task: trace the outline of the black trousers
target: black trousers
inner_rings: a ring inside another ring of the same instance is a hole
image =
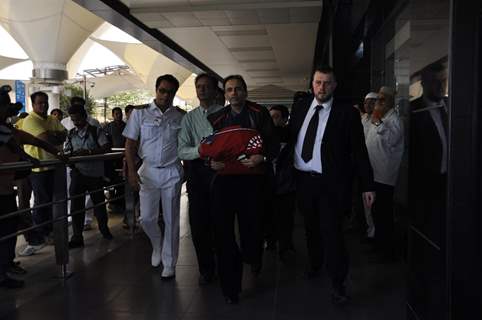
[[[319,269],[326,263],[326,268],[332,280],[332,284],[335,288],[343,285],[345,279],[348,272],[348,255],[346,250],[343,229],[343,222],[344,206],[341,199],[346,199],[342,191],[336,189],[336,186],[329,184],[325,177],[318,175],[314,176],[307,173],[297,172],[297,204],[300,211],[304,215],[307,245],[310,263],[312,268]]]
[[[14,181],[17,187],[18,205],[18,209],[26,209],[30,208],[30,201],[32,193],[32,187],[30,181],[28,177]],[[41,234],[36,230],[30,230],[23,234],[27,243],[30,245],[38,245],[43,244],[44,240]],[[23,213],[19,216],[18,227],[20,229],[26,229],[32,227],[33,223],[31,210]]]
[[[207,167],[202,160],[194,160],[189,162],[189,169],[186,170],[187,176],[187,189],[189,204],[189,219],[193,243],[195,248],[197,257],[199,270],[200,274],[208,277],[214,275],[216,271],[214,235],[214,224],[211,211],[211,186],[214,176],[214,171]]]
[[[256,175],[238,175],[223,176],[217,175],[213,181],[212,192],[212,204],[214,220],[216,248],[218,259],[218,272],[222,291],[225,296],[237,295],[241,290],[241,286],[243,267],[243,262],[250,264],[261,264],[262,252],[262,233],[261,229],[262,217],[262,195],[263,177]],[[240,239],[240,249],[236,241],[234,227],[236,216],[238,222]]]
[[[393,201],[394,187],[392,186],[375,182],[376,199],[372,208],[372,212],[375,228],[375,239],[377,248],[382,255],[389,257],[393,256],[393,247],[394,225],[394,218]]]
[[[46,170],[48,171],[36,172],[32,172],[29,177],[31,184],[34,196],[34,204],[35,206],[47,203],[53,201],[53,192],[54,170]],[[40,224],[52,219],[52,206],[48,206],[41,208],[33,209],[32,219],[33,218],[34,225]],[[43,237],[48,236],[52,232],[53,228],[52,222],[38,229],[37,229],[39,234]]]
[[[0,278],[3,278],[5,276],[7,269],[9,265],[13,260],[15,256],[15,252],[16,236],[11,238],[0,242]],[[17,207],[15,193],[10,195],[0,195],[0,216],[8,214],[17,210]],[[17,232],[18,220],[18,216],[14,216],[0,221],[0,238],[11,234]]]
[[[96,205],[105,201],[104,191],[91,192],[93,191],[102,188],[104,183],[102,177],[91,177],[83,175],[77,170],[71,170],[71,182],[69,190],[70,196],[83,195],[71,200],[71,205],[70,212],[73,213],[79,210],[85,209],[85,193],[88,191],[95,206]],[[81,213],[76,214],[72,217],[73,239],[80,240],[84,239],[82,235],[84,227],[85,211]],[[94,214],[98,222],[99,230],[103,233],[108,229],[107,225],[108,219],[106,208],[106,204],[94,208]]]
[[[108,173],[111,184],[116,184],[120,183],[124,181],[123,177],[120,175],[118,170],[122,169],[123,164],[122,159],[116,160],[111,162],[107,167],[110,168]],[[124,185],[119,185],[110,190],[109,189],[109,194],[110,198],[115,198],[120,197],[125,195],[125,189]],[[125,210],[125,197],[110,202],[111,206],[116,206],[121,210]]]
[[[295,199],[296,199],[294,191],[293,193],[282,194],[278,194],[274,196],[272,205],[274,209],[274,218],[276,229],[276,237],[278,241],[279,248],[279,252],[281,253],[289,249],[293,249],[293,241],[292,239],[294,223]]]

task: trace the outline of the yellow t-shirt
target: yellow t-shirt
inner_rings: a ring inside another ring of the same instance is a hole
[[[44,118],[34,112],[32,112],[25,118],[21,124],[22,130],[31,134],[36,137],[47,131],[57,131],[61,132],[66,130],[61,124],[55,117],[50,115]],[[25,152],[34,158],[41,160],[48,160],[55,159],[55,156],[40,148],[35,146],[29,145],[24,145]],[[43,167],[39,168],[36,168],[31,171],[35,172],[39,172],[49,170],[54,168],[51,167]]]
[[[15,122],[14,127],[20,130],[22,130],[22,126],[23,124],[24,118],[21,118],[19,119]]]

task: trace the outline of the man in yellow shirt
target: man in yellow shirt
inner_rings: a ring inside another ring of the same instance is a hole
[[[23,121],[22,126],[23,130],[40,139],[60,148],[65,140],[67,133],[65,129],[60,123],[57,118],[48,115],[48,97],[46,93],[39,91],[32,94],[31,98],[33,110]],[[53,195],[54,167],[42,167],[33,169],[32,173],[29,177],[33,190],[35,206],[50,202],[52,201]],[[46,160],[55,159],[55,156],[38,147],[29,145],[24,145],[25,152],[34,158],[41,160]],[[53,218],[51,206],[33,210],[33,220],[35,226]],[[52,230],[52,224],[41,227],[39,231],[44,238],[48,237]]]

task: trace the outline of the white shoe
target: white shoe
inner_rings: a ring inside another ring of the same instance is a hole
[[[154,248],[152,253],[151,260],[151,265],[154,267],[159,267],[161,262],[161,249],[159,248]]]
[[[166,280],[173,279],[175,276],[175,268],[171,267],[164,267],[164,268],[161,274],[161,279]]]
[[[18,253],[19,256],[30,256],[34,254],[38,251],[44,247],[45,247],[45,243],[43,243],[39,245],[27,245],[23,250]]]

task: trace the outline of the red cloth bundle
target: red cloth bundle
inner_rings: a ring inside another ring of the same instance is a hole
[[[225,163],[225,168],[217,172],[223,175],[261,174],[263,174],[263,169],[261,165],[254,168],[249,168],[240,163],[240,160],[251,155],[262,153],[263,146],[263,142],[257,130],[249,128],[243,128],[239,126],[230,126],[212,134],[201,141],[200,148],[200,154],[201,158],[206,158]]]

